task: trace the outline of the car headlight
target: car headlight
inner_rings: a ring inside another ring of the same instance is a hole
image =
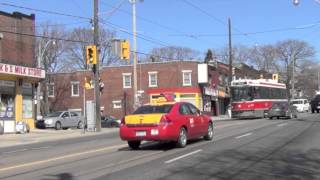
[[[44,123],[48,124],[52,124],[53,122],[53,120],[51,119],[49,119],[44,121],[46,122]]]

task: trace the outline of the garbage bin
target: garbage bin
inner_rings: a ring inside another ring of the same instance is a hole
[[[21,133],[21,134],[25,133],[29,133],[29,129],[30,130],[28,125],[24,122],[20,121],[19,120],[16,124],[16,133]]]

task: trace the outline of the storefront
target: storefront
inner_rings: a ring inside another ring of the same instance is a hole
[[[203,100],[203,111],[207,114],[211,116],[213,115],[217,115],[218,110],[217,101],[217,90],[213,88],[209,87],[204,87]]]
[[[228,106],[230,102],[230,95],[224,90],[220,90],[222,89],[218,90],[218,98],[219,110],[219,114],[223,115],[227,114]]]
[[[5,133],[15,133],[15,126],[17,122],[22,121],[28,124],[31,129],[34,128],[34,101],[33,101],[35,85],[42,79],[45,77],[45,72],[41,69],[26,67],[0,63],[0,123],[3,127]]]
[[[150,103],[159,98],[160,94],[163,93],[171,93],[174,95],[175,99],[175,101],[180,102],[188,102],[194,105],[199,109],[203,109],[202,99],[201,96],[201,92],[199,88],[191,87],[188,87],[184,88],[164,88],[150,89],[146,92],[149,94],[150,98]]]

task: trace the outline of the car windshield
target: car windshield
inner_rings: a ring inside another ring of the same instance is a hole
[[[251,100],[253,99],[252,88],[253,87],[245,86],[243,87],[233,87],[231,88],[231,92],[233,100],[234,101],[246,101]]]
[[[288,106],[288,104],[286,103],[274,103],[272,107],[272,109],[283,108],[289,107]]]
[[[292,101],[292,104],[303,104],[303,101]]]
[[[57,111],[59,112],[53,112],[48,114],[47,117],[59,117],[61,115],[62,111]]]
[[[142,106],[137,109],[133,114],[150,114],[165,113],[169,113],[171,109],[174,106],[172,105],[145,105],[147,106]]]

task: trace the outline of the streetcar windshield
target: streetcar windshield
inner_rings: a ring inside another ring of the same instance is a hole
[[[232,87],[231,89],[232,97],[233,101],[248,101],[253,100],[253,91],[252,87],[244,86],[242,87]]]

